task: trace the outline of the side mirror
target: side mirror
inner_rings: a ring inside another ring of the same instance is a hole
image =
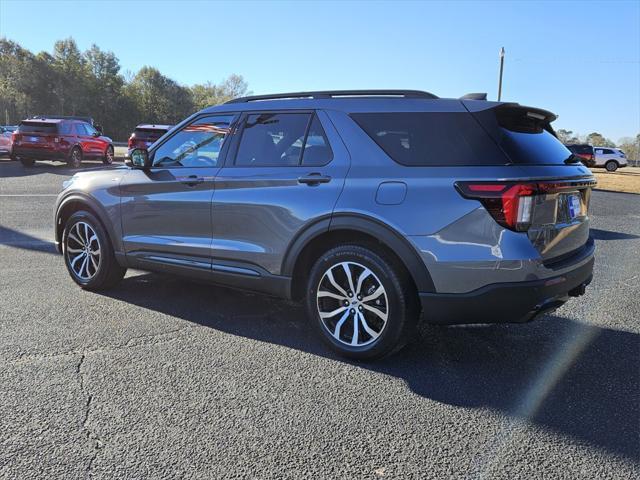
[[[94,127],[102,136],[103,132],[103,128],[101,124],[93,124]]]
[[[99,137],[101,135],[99,131],[94,131],[92,134],[93,137]]]
[[[126,162],[133,168],[140,169],[149,169],[151,166],[151,162],[148,155],[148,151],[146,149],[142,149],[136,148],[131,152],[130,157],[130,162]]]

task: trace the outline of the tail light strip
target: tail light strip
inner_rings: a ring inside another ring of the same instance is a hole
[[[593,187],[597,182],[593,179],[572,181],[534,181],[520,182],[516,181],[506,182],[474,182],[460,181],[455,183],[455,187],[463,197],[480,201],[485,208],[501,226],[516,231],[526,231],[531,224],[533,201],[535,195],[556,193],[573,190],[581,190]]]

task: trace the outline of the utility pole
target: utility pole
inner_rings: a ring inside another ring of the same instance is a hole
[[[503,70],[505,51],[504,47],[502,47],[500,51],[500,66],[499,75],[498,96],[498,101],[500,101],[501,100],[502,88]]]

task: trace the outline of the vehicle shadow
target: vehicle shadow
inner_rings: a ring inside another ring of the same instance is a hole
[[[53,242],[40,239],[16,230],[0,225],[0,245],[8,246],[21,249],[56,254],[58,253]]]
[[[25,167],[19,162],[4,158],[0,158],[0,177],[24,177],[43,174],[50,174],[66,176],[71,176],[76,173],[82,171],[109,168],[113,168],[124,164],[116,162],[111,166],[107,166],[98,160],[94,161],[88,160],[83,161],[81,168],[76,169],[68,167],[66,163],[54,161],[36,161],[34,165],[30,167]]]
[[[638,334],[587,325],[571,319],[551,315],[530,324],[457,327],[422,326],[414,342],[398,354],[378,362],[353,364],[366,369],[403,379],[412,392],[429,399],[464,408],[490,408],[505,413],[510,419],[534,423],[613,453],[639,461],[640,409],[639,372],[640,338]],[[143,274],[126,278],[119,287],[104,294],[114,298],[234,335],[284,346],[344,362],[321,344],[307,321],[302,307],[294,303],[255,294],[201,284],[157,274]]]
[[[620,232],[605,230],[591,228],[590,233],[593,238],[597,240],[622,240],[635,239],[640,238],[640,236],[637,235]]]

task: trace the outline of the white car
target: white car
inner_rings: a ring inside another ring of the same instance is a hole
[[[621,150],[617,148],[601,147],[594,147],[595,157],[595,167],[604,167],[608,171],[612,172],[621,167],[626,167],[628,163],[625,153]]]

